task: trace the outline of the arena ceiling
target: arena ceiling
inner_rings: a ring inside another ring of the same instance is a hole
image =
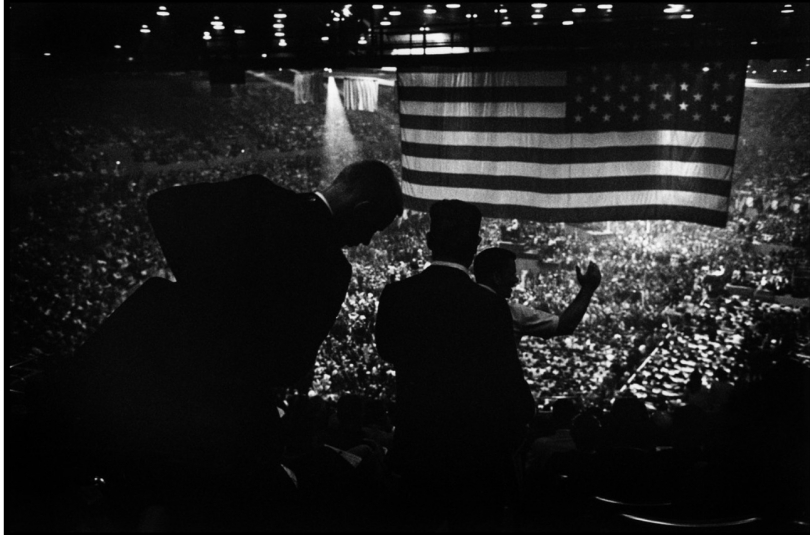
[[[749,59],[810,58],[810,6],[806,3],[699,3],[677,4],[655,3],[461,3],[457,4],[385,3],[378,4],[300,3],[10,3],[5,6],[5,59],[7,68],[62,70],[200,70],[225,61],[250,69],[282,67],[372,67],[510,60],[593,59],[623,60],[628,58],[745,57]]]

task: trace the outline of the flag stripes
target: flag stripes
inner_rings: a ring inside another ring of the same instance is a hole
[[[454,197],[477,204],[485,216],[557,221],[585,221],[641,219],[680,219],[723,227],[726,221],[744,85],[744,62],[575,66],[565,71],[399,72],[398,81],[402,146],[403,186],[407,207],[427,209],[432,201]]]
[[[403,169],[435,173],[439,175],[485,175],[496,181],[502,176],[518,176],[535,177],[539,179],[578,179],[596,177],[627,177],[649,175],[666,176],[670,175],[691,176],[721,180],[730,180],[731,170],[728,166],[696,162],[660,161],[645,161],[580,164],[543,164],[511,161],[503,162],[480,160],[458,160],[419,158],[403,155]]]
[[[649,189],[674,190],[685,190],[713,195],[728,196],[732,185],[727,181],[694,177],[672,176],[641,176],[586,178],[571,180],[548,180],[522,176],[503,176],[494,180],[490,177],[478,175],[458,175],[448,174],[438,177],[433,173],[428,173],[406,169],[403,176],[410,184],[426,186],[437,185],[446,189],[448,194],[457,188],[466,188],[488,190],[511,190],[544,194],[568,194],[642,190]]]
[[[734,152],[722,149],[661,146],[637,146],[601,149],[546,149],[531,147],[508,147],[492,146],[482,150],[482,146],[460,145],[436,145],[412,143],[402,141],[402,154],[418,158],[440,158],[454,160],[480,160],[498,162],[510,161],[543,164],[560,164],[569,165],[573,161],[585,163],[614,162],[635,162],[640,160],[693,162],[712,161],[724,166],[732,166],[734,161]]]

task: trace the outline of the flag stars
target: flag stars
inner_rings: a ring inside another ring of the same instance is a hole
[[[609,122],[611,117],[609,114],[605,114],[603,117],[603,121],[605,122]]]
[[[659,85],[658,83],[653,83],[649,85],[649,89],[652,91],[657,91],[657,89]]]
[[[574,121],[577,123],[581,123],[582,121],[582,116],[578,114],[574,116]]]
[[[731,81],[735,80],[736,76],[736,73],[732,73],[734,72],[730,73],[729,73],[728,77]]]
[[[655,102],[651,102],[649,105],[649,109],[651,110],[655,110],[657,108],[657,104]]]
[[[687,103],[683,102],[679,104],[679,106],[680,110],[685,111],[687,111],[689,105]]]
[[[580,95],[576,95],[575,100],[577,103],[581,103],[583,99],[584,98]]]
[[[625,84],[623,84],[619,86],[619,88],[620,92],[624,92],[623,93],[627,91],[627,85]]]
[[[702,95],[701,93],[697,93],[693,95],[694,99],[696,102],[700,102],[702,99]]]
[[[618,108],[621,112],[624,112],[626,110],[627,106],[623,103],[619,105]]]
[[[672,113],[668,112],[663,114],[663,120],[665,120],[666,121],[671,119],[672,115]]]
[[[577,83],[582,83],[583,81],[583,77],[581,75],[577,75],[575,79]]]
[[[607,103],[608,101],[609,103],[611,99],[611,95],[609,94],[605,94],[603,97],[603,101]]]
[[[634,102],[638,103],[640,100],[640,95],[636,94],[632,96],[632,98]]]
[[[673,95],[669,92],[668,92],[663,95],[664,100],[669,101],[671,101]]]
[[[714,62],[715,68],[721,68],[723,64],[722,62]]]
[[[712,103],[711,106],[711,110],[714,111],[718,111],[719,107],[720,106],[716,103]]]
[[[636,83],[640,82],[641,78],[641,76],[637,74],[633,76],[633,81]]]
[[[591,86],[590,91],[592,93],[596,93],[597,91],[597,87],[595,86]]]
[[[732,102],[734,97],[732,96],[734,95],[727,95],[725,100],[727,101],[725,102]]]
[[[588,107],[591,113],[596,113],[597,111],[597,107],[596,105],[592,105]]]
[[[640,115],[636,113],[632,117],[632,121],[634,122],[638,122],[640,119]]]
[[[732,117],[728,114],[727,114],[723,116],[723,118],[725,123],[731,123],[731,121]]]
[[[689,86],[688,84],[684,82],[685,83],[680,84],[680,89],[683,91],[688,91]]]
[[[607,74],[604,76],[604,80],[607,82],[609,82],[612,78],[613,77],[609,74]]]
[[[699,121],[701,117],[701,115],[700,113],[696,113],[692,115],[694,121]]]
[[[714,91],[719,90],[720,86],[720,84],[719,82],[715,82],[712,84],[712,88]]]

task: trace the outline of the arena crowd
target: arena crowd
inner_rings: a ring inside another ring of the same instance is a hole
[[[785,90],[778,100],[761,90],[749,90],[746,97],[728,226],[724,230],[677,222],[616,222],[586,225],[486,219],[481,249],[508,241],[539,267],[523,273],[514,300],[559,314],[577,291],[573,267],[595,261],[605,277],[575,335],[546,340],[524,337],[519,347],[525,375],[541,408],[518,464],[526,479],[525,510],[559,490],[569,508],[588,492],[626,492],[608,485],[611,470],[621,465],[607,445],[639,448],[657,470],[668,470],[652,490],[691,503],[701,498],[730,511],[735,493],[712,498],[708,488],[727,488],[730,465],[723,452],[742,457],[735,442],[755,422],[788,422],[798,433],[780,446],[781,460],[757,446],[770,464],[756,464],[760,481],[801,480],[787,469],[808,443],[800,415],[782,413],[783,404],[800,404],[810,359],[810,171],[810,98],[799,90]],[[195,75],[99,80],[93,84],[62,80],[50,87],[35,86],[28,97],[42,104],[26,118],[32,125],[7,142],[7,174],[14,196],[7,208],[7,349],[12,410],[24,411],[24,389],[49,362],[69,357],[132,290],[151,276],[172,277],[146,218],[145,200],[153,192],[179,184],[221,181],[256,173],[294,191],[312,191],[323,181],[323,104],[294,105],[288,73],[270,73],[280,84],[250,78],[227,99],[210,97],[207,81]],[[354,268],[349,292],[310,378],[277,395],[289,429],[286,465],[296,474],[310,511],[327,510],[332,516],[309,515],[314,529],[328,520],[348,528],[374,528],[384,521],[386,491],[395,479],[384,463],[396,417],[394,370],[377,356],[373,335],[378,297],[387,283],[419,272],[431,261],[424,237],[428,224],[426,213],[407,211],[390,228],[347,253]],[[389,119],[397,110],[392,88],[381,87],[381,113],[346,111],[364,158],[383,159],[399,174],[398,127]],[[768,510],[796,512],[800,508],[785,490]],[[339,451],[329,462],[307,463],[315,447]],[[12,126],[29,112],[8,109]],[[709,396],[724,381],[735,392]],[[565,448],[552,439],[568,429]],[[568,522],[570,510],[563,506],[558,514]],[[774,393],[777,400],[753,406]],[[654,483],[647,477],[635,489]],[[748,288],[735,295],[728,287]],[[796,299],[780,305],[780,296]]]

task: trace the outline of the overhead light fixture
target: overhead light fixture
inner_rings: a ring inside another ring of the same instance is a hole
[[[365,37],[361,36],[358,42],[359,45],[363,45],[367,44],[367,39],[366,41]]]
[[[461,7],[461,4],[446,4],[446,7],[449,9],[456,9]]]
[[[220,17],[219,16],[215,16],[212,18],[216,21],[220,20]]]
[[[679,13],[684,10],[685,5],[681,4],[668,4],[668,7],[663,11],[666,13]]]
[[[236,34],[244,34],[246,33],[244,29],[238,28],[234,30],[235,35]]]
[[[786,8],[781,11],[781,13],[785,14],[789,14],[794,12],[794,10],[790,8]]]
[[[574,21],[570,20],[567,20],[562,22],[562,24],[566,26],[569,26],[574,24]]]
[[[384,18],[380,23],[381,26],[390,26],[391,24],[391,22],[386,18]]]
[[[324,43],[325,42],[329,41],[329,37],[328,36],[325,36],[321,37],[321,39]]]
[[[531,6],[536,9],[541,9],[547,7],[548,4],[544,3],[535,3],[531,4]]]
[[[267,54],[266,53],[262,53],[261,56],[263,58],[267,58]]]
[[[116,44],[115,46],[114,44],[114,48],[117,49],[121,49],[121,45]]]
[[[380,69],[383,71],[388,72],[397,72],[397,67],[393,66],[384,66]]]
[[[680,15],[682,19],[691,19],[695,16],[691,13],[684,13]]]
[[[584,13],[586,10],[586,8],[582,7],[576,7],[572,9],[573,14],[574,13]]]
[[[401,11],[400,11],[394,7],[389,13],[390,16],[397,16],[401,15]]]
[[[52,53],[46,52],[45,51],[44,56],[48,57],[52,55],[50,54]]]
[[[158,11],[157,14],[159,16],[168,16],[170,15],[168,11]],[[163,9],[162,7],[161,9]]]
[[[511,25],[511,21],[507,20],[503,20],[501,24],[505,26]]]
[[[273,24],[273,27],[277,29],[282,29],[284,28],[284,24],[279,22]]]
[[[147,28],[142,28],[141,27],[140,32],[146,34],[151,32],[152,31]]]
[[[430,5],[429,5],[423,10],[424,14],[431,15],[436,13],[436,10]]]
[[[284,47],[288,46],[287,45],[287,42],[283,39],[279,41],[279,46]]]
[[[276,13],[274,15],[275,18],[279,19],[283,19],[287,17],[287,15],[280,10]]]
[[[758,43],[759,42],[755,40],[751,42],[751,45],[757,45]]]
[[[531,18],[536,19],[540,19],[544,18],[544,15],[540,13],[533,13],[531,16]]]
[[[613,5],[611,4],[600,4],[596,7],[599,9],[605,10],[609,10],[613,8]]]
[[[285,33],[283,32],[277,32],[273,35],[276,37],[284,37],[285,35]]]
[[[348,18],[352,16],[351,9],[350,11],[351,5],[352,4],[347,4],[343,7],[342,12],[343,16]]]
[[[372,8],[376,10],[380,10],[384,8],[385,7],[381,4],[376,4],[372,5]]]

